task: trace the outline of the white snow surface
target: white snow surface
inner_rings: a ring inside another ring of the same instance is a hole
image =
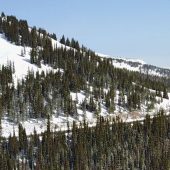
[[[70,92],[72,93],[70,94],[72,98],[73,101],[77,101],[79,104],[82,103],[85,98],[85,94],[84,96],[83,92],[79,93]]]
[[[45,65],[42,62],[41,64],[41,68],[40,68],[35,65],[30,63],[30,52],[31,48],[30,47],[26,47],[18,46],[7,41],[4,35],[2,34],[0,34],[0,65],[6,64],[10,61],[12,63],[14,63],[15,69],[14,79],[14,83],[16,84],[18,79],[22,79],[23,78],[27,75],[28,71],[28,70],[36,72],[37,71],[41,72],[42,71],[46,72],[48,71],[55,70],[49,66]],[[119,57],[117,58],[113,58],[113,61],[112,59],[113,66],[117,68],[126,69],[132,71],[140,71],[144,72],[144,70],[141,70],[142,67],[145,62],[141,60],[137,59],[124,59]],[[53,47],[70,49],[71,47],[66,46],[60,43],[60,42],[53,39],[51,39],[53,46]],[[134,62],[138,62],[139,64],[139,66],[137,67],[133,67],[131,66],[127,63],[125,63],[129,61]],[[157,76],[161,76],[160,74],[153,70],[149,70],[149,74],[155,75]],[[112,58],[109,55],[105,55],[100,53],[96,53],[98,56],[106,58]],[[21,56],[21,51],[24,51],[24,49],[26,53],[23,55],[25,56]],[[123,62],[119,62],[115,59],[121,59],[122,61]]]
[[[101,110],[100,115],[106,118],[113,118],[117,116],[118,116],[125,122],[132,122],[136,120],[143,120],[147,114],[151,115],[151,117],[161,109],[164,109],[167,115],[170,114],[170,93],[168,93],[169,97],[169,99],[163,99],[161,103],[155,105],[155,109],[152,110],[148,112],[146,110],[146,106],[142,106],[141,110],[134,111],[130,112],[122,107],[121,108],[118,104],[118,97],[119,93],[117,90],[115,100],[116,104],[115,108],[117,109],[114,112],[109,114],[107,110],[105,108],[103,104],[101,104]],[[91,112],[87,111],[83,112],[79,107],[79,104],[83,101],[85,97],[83,92],[77,93],[78,94],[71,92],[72,100],[76,101],[78,98],[77,110],[78,114],[77,117],[65,116],[63,112],[58,115],[54,115],[50,118],[51,126],[51,130],[54,131],[60,131],[60,130],[64,131],[68,129],[67,122],[69,122],[69,126],[71,129],[73,121],[75,121],[78,126],[82,120],[83,121],[84,119],[88,122],[90,127],[94,126],[96,125],[97,117],[94,112]],[[28,120],[20,122],[25,129],[28,136],[34,133],[34,129],[36,130],[38,134],[40,134],[46,130],[47,124],[47,119],[28,119]],[[11,122],[7,117],[8,116],[4,116],[1,123],[2,129],[2,136],[4,137],[8,137],[13,134],[14,131],[17,137],[18,135],[18,123]],[[157,100],[160,100],[159,96],[158,98],[157,96]],[[89,98],[86,99],[89,100]]]
[[[31,47],[25,47],[25,54],[21,57],[21,52],[24,48],[21,46],[17,46],[7,41],[4,36],[0,33],[0,65],[5,65],[10,62],[14,64],[15,68],[15,72],[13,76],[15,85],[17,84],[17,81],[23,78],[27,75],[29,69],[35,72],[37,71],[41,72],[42,71],[47,72],[53,70],[54,72],[59,69],[54,69],[49,66],[45,65],[42,63],[40,68],[35,65],[30,63],[30,53]],[[83,112],[80,107],[80,103],[86,98],[84,91],[81,91],[78,93],[71,92],[72,101],[76,101],[78,115],[75,117],[66,117],[62,112],[58,115],[53,115],[50,120],[51,122],[51,127],[53,131],[62,130],[67,130],[67,122],[69,122],[71,127],[73,120],[78,124],[85,119],[90,123],[90,126],[95,126],[97,118],[95,114],[87,111]],[[116,110],[112,113],[109,114],[103,104],[101,104],[101,110],[100,114],[104,117],[111,117],[120,116],[123,121],[130,122],[135,120],[139,120],[143,119],[147,113],[144,105],[141,110],[130,113],[126,110],[118,105],[118,99],[119,93],[117,90],[115,99],[116,107],[115,105]],[[33,134],[35,128],[38,133],[44,132],[46,129],[47,120],[41,119],[31,119],[20,122],[26,130],[27,135]],[[1,123],[2,129],[2,136],[7,137],[15,131],[15,135],[18,135],[18,123],[11,122],[6,116],[4,116]],[[124,59],[124,61],[140,62],[139,67],[132,67],[125,62],[119,62],[113,59],[113,65],[119,68],[126,69],[134,71],[140,71],[140,66],[146,63],[139,60]],[[149,112],[150,116],[151,115],[163,108],[168,115],[170,111],[170,100],[164,99],[160,104],[156,104],[155,109]],[[70,48],[52,39],[52,43],[54,47],[70,49]],[[99,56],[104,57],[109,57],[108,55],[98,54]],[[94,87],[89,87],[92,92]],[[110,89],[105,89],[106,93]],[[156,74],[154,71],[150,74]],[[157,100],[161,100],[158,97]],[[170,92],[169,94],[168,93],[170,99]],[[86,99],[89,100],[89,98]]]
[[[109,55],[107,55],[100,53],[94,53],[97,55],[101,57],[108,58],[118,59],[126,61],[135,62],[137,62],[141,64],[146,64],[146,62],[142,60],[138,59],[127,58],[117,57],[113,57]]]
[[[144,61],[139,59],[132,59],[128,58],[116,57],[111,56],[99,53],[94,53],[97,55],[101,57],[102,58],[110,58],[112,59],[112,63],[114,67],[122,69],[126,69],[132,71],[140,72],[142,73],[151,75],[161,77],[165,77],[168,75],[161,73],[156,71],[158,70],[154,69],[149,69],[148,71],[142,67],[146,64],[148,64]],[[134,67],[136,66],[132,66],[127,62],[138,63],[138,66]]]
[[[15,67],[15,72],[13,76],[15,85],[17,82],[17,81],[23,78],[27,75],[28,71],[34,71],[34,72],[38,71],[41,73],[43,70],[45,73],[52,70],[55,72],[59,69],[54,69],[51,67],[42,63],[41,64],[41,68],[40,68],[35,65],[30,63],[30,54],[31,48],[29,47],[25,47],[25,53],[22,57],[21,55],[21,51],[24,51],[24,47],[22,46],[18,46],[9,42],[5,39],[4,35],[0,34],[0,65],[7,65],[10,61],[13,65],[13,62]],[[54,40],[52,40],[54,47],[57,43],[57,47],[61,47],[64,46],[60,43]],[[59,70],[62,71],[64,70]]]

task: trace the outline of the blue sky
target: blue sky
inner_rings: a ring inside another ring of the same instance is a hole
[[[31,26],[35,25],[46,29],[50,32],[56,33],[57,37],[61,37],[63,34],[67,37],[71,38],[73,37],[88,47],[98,52],[114,56],[118,56],[128,58],[135,58],[142,59],[148,63],[164,67],[170,68],[170,0],[87,0],[83,1],[73,0],[51,0],[47,1],[43,0],[34,0],[25,1],[21,0],[9,1],[0,0],[0,12],[4,11],[7,15],[14,15],[22,19],[26,19]]]

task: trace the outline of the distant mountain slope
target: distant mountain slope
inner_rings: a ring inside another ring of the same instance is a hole
[[[41,68],[37,67],[37,65],[31,64],[30,61],[30,55],[31,47],[28,47],[18,46],[7,41],[4,35],[0,33],[0,64],[7,64],[9,61],[15,64],[15,74],[16,82],[18,78],[19,79],[23,78],[28,72],[28,70],[39,71],[41,72],[42,70],[46,72],[52,70],[52,67],[45,65],[42,64]],[[143,61],[136,59],[131,60],[129,59],[117,58],[113,58],[102,54],[96,53],[98,56],[103,57],[111,58],[113,66],[117,68],[126,69],[131,71],[135,71],[155,76],[170,77],[170,69],[161,68],[159,67],[147,64]],[[70,49],[71,47],[66,46],[55,40],[51,38],[53,46],[57,46],[59,48],[63,48]],[[25,51],[24,55],[22,53]]]
[[[97,55],[102,57],[111,58],[113,63],[113,67],[114,66],[118,68],[127,69],[133,71],[141,72],[142,73],[151,75],[155,76],[170,77],[170,69],[163,68],[148,64],[141,60],[137,59],[131,59],[117,58],[106,55],[100,53],[96,53]]]

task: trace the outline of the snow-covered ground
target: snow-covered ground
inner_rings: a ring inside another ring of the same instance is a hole
[[[0,65],[4,64],[8,64],[9,62],[14,63],[15,68],[15,72],[13,76],[15,85],[16,85],[18,80],[24,78],[27,74],[29,69],[35,71],[33,72],[39,71],[39,72],[43,71],[45,72],[53,70],[54,72],[58,69],[54,69],[49,66],[45,65],[42,63],[40,68],[35,65],[30,63],[30,52],[31,48],[27,47],[17,46],[7,41],[4,36],[0,33]],[[78,113],[76,117],[66,117],[62,112],[59,116],[53,115],[50,120],[51,122],[51,129],[56,131],[59,130],[67,130],[67,123],[68,121],[71,127],[73,120],[78,124],[85,119],[90,123],[90,126],[94,126],[98,117],[93,113],[88,111],[84,112],[79,106],[86,97],[83,91],[79,92],[80,93],[75,93],[71,92],[72,100],[76,102],[78,109],[77,111]],[[147,113],[144,105],[141,110],[130,113],[122,107],[118,106],[118,97],[119,93],[117,90],[115,100],[116,104],[115,108],[115,112],[109,114],[103,104],[101,104],[101,110],[100,115],[110,118],[111,117],[120,116],[122,120],[128,122],[134,120],[140,120],[144,118]],[[35,119],[28,119],[30,120],[20,122],[26,130],[26,133],[29,135],[33,133],[35,128],[38,133],[44,132],[46,129],[47,120]],[[123,59],[119,58],[121,62],[115,59],[112,60],[112,63],[115,67],[127,69],[133,71],[140,71],[143,64],[145,64],[144,62],[139,60]],[[15,134],[18,135],[18,124],[13,122],[9,121],[6,116],[4,116],[1,123],[2,125],[2,136],[7,137],[15,131]],[[156,112],[163,108],[168,115],[170,112],[170,100],[164,99],[158,104],[156,104],[155,109],[148,113],[152,115]],[[58,42],[52,39],[52,43],[54,47],[70,49],[70,47],[65,46]],[[135,62],[140,63],[135,67],[133,67],[127,63],[130,62]],[[149,74],[158,75],[153,69]],[[98,53],[99,56],[104,57],[110,57],[106,55],[100,54]],[[89,87],[90,91],[93,91],[93,87]],[[25,51],[25,55],[21,55],[23,51]],[[108,89],[103,90],[107,93]],[[161,100],[158,97],[157,100]],[[170,93],[169,96],[170,99]]]
[[[166,69],[165,68],[166,72],[162,71],[163,68],[161,68],[153,66],[151,66],[155,68],[148,68],[152,65],[146,65],[148,64],[143,61],[144,60],[136,59],[129,59],[118,57],[114,57],[107,55],[99,53],[97,53],[95,54],[103,58],[110,58],[112,59],[112,63],[114,67],[122,69],[126,69],[132,71],[140,72],[142,73],[151,75],[161,77],[167,77],[167,73],[169,77],[170,75],[170,70]]]
[[[46,74],[46,72],[53,70],[54,72],[58,70],[57,69],[53,69],[52,67],[45,65],[42,63],[41,64],[41,68],[40,68],[35,65],[30,63],[30,54],[31,48],[29,47],[25,47],[25,48],[21,46],[17,46],[9,42],[5,39],[4,35],[0,34],[0,65],[5,65],[9,64],[10,61],[12,65],[14,63],[15,68],[15,72],[13,76],[15,85],[17,84],[17,81],[25,77],[28,73],[28,71],[34,71],[34,72],[38,71],[41,73],[43,70]],[[60,47],[63,46],[58,42],[55,41],[52,43]],[[25,54],[22,56],[23,51],[25,51]],[[62,69],[61,71],[63,71]]]
[[[0,65],[5,64],[6,64],[10,61],[12,64],[14,61],[15,68],[15,72],[14,79],[15,83],[16,83],[18,79],[24,78],[25,74],[26,76],[28,72],[28,70],[33,70],[34,72],[39,71],[39,72],[44,71],[44,72],[53,70],[56,71],[49,66],[45,65],[42,63],[40,68],[35,65],[30,63],[30,54],[31,48],[29,47],[16,46],[16,45],[9,42],[8,42],[4,36],[5,35],[0,34]],[[131,71],[146,72],[142,68],[143,65],[146,64],[144,61],[136,59],[129,59],[117,58],[113,58],[112,61],[113,66],[117,68],[126,69]],[[51,39],[52,41],[53,47],[70,49],[71,47],[66,46],[60,43],[60,42],[53,39]],[[148,73],[152,75],[161,76],[159,72],[156,72],[156,70],[149,70],[149,72]],[[112,58],[110,56],[98,53],[95,53],[98,55],[102,57]],[[138,63],[138,65],[133,67],[127,62],[131,62]],[[24,52],[22,51],[25,51],[25,53],[22,57],[21,54]]]
[[[115,58],[116,59],[125,61],[130,62],[136,62],[142,64],[146,64],[146,62],[142,60],[138,59],[133,59],[118,57],[111,57],[110,55],[106,55],[101,53],[94,53],[97,55],[101,57],[108,58]]]
[[[158,104],[156,104],[155,109],[151,110],[152,111],[147,112],[145,106],[142,106],[142,109],[138,111],[130,112],[125,109],[124,108],[117,105],[116,105],[114,113],[109,114],[105,108],[104,105],[101,105],[101,110],[100,115],[106,118],[112,118],[118,116],[125,122],[131,122],[137,120],[142,120],[145,118],[146,114],[148,114],[152,116],[156,113],[161,109],[165,110],[167,115],[170,114],[170,99],[168,101],[168,99],[164,99]],[[95,126],[97,120],[97,116],[92,112],[87,111],[85,112],[78,108],[77,111],[77,117],[66,116],[62,113],[58,116],[54,115],[50,118],[51,126],[51,130],[53,131],[57,131],[61,130],[63,131],[68,129],[68,121],[69,123],[69,127],[72,127],[72,124],[74,120],[78,126],[79,125],[81,121],[86,120],[89,124],[89,126]],[[29,119],[26,121],[22,121],[20,122],[25,129],[28,136],[34,133],[34,129],[36,130],[38,134],[39,134],[45,131],[47,126],[47,119]],[[18,135],[18,123],[10,122],[12,121],[8,120],[6,116],[4,116],[1,123],[2,129],[2,136],[7,137],[10,135],[13,135],[14,130],[15,131],[15,135]],[[85,93],[82,92],[78,93],[72,93],[71,92],[72,100],[76,101],[78,99],[77,107],[79,107],[79,105],[85,98],[84,94]],[[118,95],[117,91],[117,96],[115,100],[117,100]],[[157,100],[160,100],[159,96],[158,98],[157,96]],[[170,98],[170,92],[169,94],[168,93],[169,97]]]

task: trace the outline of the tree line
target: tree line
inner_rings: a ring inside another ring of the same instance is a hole
[[[102,117],[98,118],[96,126],[91,128],[85,120],[79,127],[74,122],[72,130],[68,127],[67,132],[52,132],[50,129],[50,123],[49,118],[47,124],[47,131],[38,136],[36,129],[33,135],[27,136],[23,127],[19,124],[19,137],[15,137],[15,133],[7,139],[1,138],[0,155],[0,169],[4,170],[17,169],[39,169],[43,170],[47,169],[52,170],[54,169],[59,170],[67,170],[71,169],[78,170],[102,169],[115,170],[121,169],[125,170],[129,169],[152,170],[169,170],[170,166],[169,158],[170,154],[170,137],[169,133],[170,129],[170,120],[169,116],[165,116],[162,111],[158,115],[151,119],[149,115],[141,122],[136,121],[132,123],[127,123],[121,122],[118,118],[110,120],[104,119]]]

